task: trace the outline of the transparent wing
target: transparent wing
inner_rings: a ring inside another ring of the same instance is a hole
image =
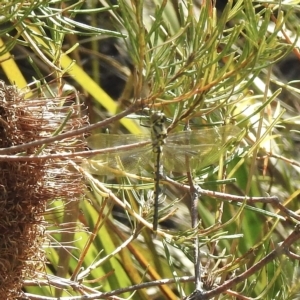
[[[166,171],[187,172],[187,159],[192,170],[196,170],[213,163],[225,152],[228,146],[228,141],[238,136],[242,131],[236,126],[232,125],[228,125],[222,127],[175,133],[169,134],[166,139],[166,143],[163,147],[161,161]],[[126,134],[122,135],[110,134],[97,134],[87,138],[88,146],[94,149],[108,149],[107,153],[96,155],[90,159],[85,160],[82,166],[92,174],[105,175],[111,174],[120,175],[124,174],[123,171],[139,174],[143,169],[147,168],[153,160],[152,147],[150,135],[138,135]]]
[[[229,141],[237,137],[242,132],[237,126],[231,125],[221,127],[192,131],[169,134],[166,140],[166,143],[163,148],[162,161],[164,168],[168,171],[183,172],[187,172],[187,159],[189,162],[190,168],[193,170],[197,170],[217,161],[226,150],[228,146],[228,141]]]
[[[87,142],[89,147],[93,149],[102,149],[123,145],[128,145],[147,141],[151,142],[151,138],[150,135],[146,134],[135,135],[133,134],[105,134],[99,133],[101,134],[95,134],[91,136],[86,139]]]
[[[128,134],[124,135],[108,134],[97,134],[87,138],[88,146],[93,149],[107,149],[107,153],[93,156],[91,159],[87,159],[83,162],[82,167],[91,174],[102,175],[109,175],[113,174],[119,176],[124,176],[124,171],[139,174],[148,166],[152,158],[152,151],[151,140],[149,139],[149,135],[134,135]]]

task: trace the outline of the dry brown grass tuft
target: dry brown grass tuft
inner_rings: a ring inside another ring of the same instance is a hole
[[[67,138],[62,141],[40,146],[30,147],[25,151],[12,153],[15,157],[25,155],[36,156],[36,159],[25,161],[0,159],[0,291],[1,299],[16,299],[21,295],[23,282],[26,278],[37,279],[37,271],[44,270],[45,257],[43,246],[46,240],[44,233],[45,229],[44,218],[47,202],[56,198],[63,198],[69,201],[78,199],[82,192],[82,181],[78,173],[73,172],[66,155],[66,159],[39,159],[39,154],[46,155],[60,153],[71,153],[83,148],[82,136]],[[0,148],[8,148],[13,146],[25,144],[52,136],[59,126],[66,121],[66,115],[70,116],[61,132],[73,130],[82,126],[87,121],[80,115],[80,107],[74,104],[71,98],[64,99],[60,97],[53,99],[24,100],[24,95],[14,86],[9,86],[0,80]]]

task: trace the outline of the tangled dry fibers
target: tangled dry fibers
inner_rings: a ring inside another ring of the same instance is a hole
[[[36,279],[45,269],[45,254],[43,248],[46,241],[44,216],[48,202],[56,198],[62,198],[69,201],[77,200],[82,191],[82,183],[80,175],[73,171],[69,164],[67,154],[83,148],[82,136],[75,136],[62,141],[35,147],[31,147],[21,152],[9,153],[10,157],[33,155],[34,159],[26,161],[10,160],[2,156],[0,160],[0,291],[1,299],[19,299],[22,295],[22,286],[25,279]],[[54,132],[67,120],[61,132],[73,130],[81,127],[87,121],[81,116],[80,107],[74,104],[70,97],[64,98],[60,97],[25,100],[23,94],[14,86],[9,86],[0,80],[0,148],[8,148],[53,136]],[[66,152],[66,159],[39,159],[39,155],[46,155]]]

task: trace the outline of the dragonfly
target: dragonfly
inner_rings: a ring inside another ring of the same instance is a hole
[[[163,112],[155,111],[150,113],[150,134],[126,134],[122,135],[118,134],[107,134],[101,133],[92,135],[86,139],[88,146],[92,149],[102,149],[106,150],[104,154],[97,154],[83,163],[83,168],[91,174],[98,175],[107,175],[114,174],[117,176],[127,176],[124,172],[139,173],[148,166],[154,165],[154,202],[153,225],[153,231],[156,232],[158,227],[158,218],[159,196],[160,192],[159,183],[163,171],[179,173],[193,172],[212,164],[217,161],[224,152],[228,149],[228,145],[231,140],[237,138],[241,132],[240,128],[234,125],[226,125],[220,127],[196,130],[171,133],[167,134],[166,124],[166,117]],[[187,170],[187,161],[189,166]]]

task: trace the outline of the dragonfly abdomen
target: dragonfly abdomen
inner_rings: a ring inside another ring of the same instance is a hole
[[[166,116],[161,112],[152,112],[150,117],[151,127],[151,135],[152,141],[153,151],[155,155],[154,172],[154,209],[153,224],[153,228],[154,234],[157,230],[158,226],[158,200],[160,191],[159,184],[159,178],[162,171],[161,158],[162,148],[166,141],[167,131],[165,126]]]

